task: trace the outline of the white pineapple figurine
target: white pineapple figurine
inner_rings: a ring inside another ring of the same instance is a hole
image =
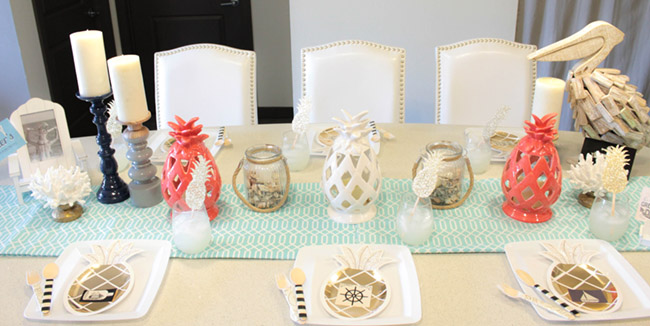
[[[172,218],[173,240],[177,248],[187,254],[193,254],[201,252],[210,244],[212,239],[210,221],[204,203],[206,195],[206,184],[212,172],[212,168],[209,161],[205,159],[201,154],[194,163],[194,168],[191,173],[192,179],[185,192],[185,200],[188,210],[183,207],[175,207]],[[181,203],[183,202],[178,200],[177,204]]]
[[[373,218],[376,214],[376,208],[373,202],[378,198],[381,187],[381,174],[378,161],[375,153],[370,147],[367,136],[371,129],[368,127],[368,119],[362,119],[369,111],[364,111],[354,116],[342,110],[347,120],[334,118],[340,125],[334,129],[339,135],[335,140],[328,153],[323,167],[322,178],[323,190],[330,204],[328,211],[331,218],[338,222],[352,224],[365,222]]]
[[[383,256],[383,250],[375,250],[364,244],[356,252],[350,248],[345,246],[341,247],[342,254],[333,256],[335,260],[340,264],[340,268],[336,270],[326,279],[322,299],[323,307],[332,315],[341,319],[355,320],[366,319],[378,314],[388,305],[391,295],[390,284],[382,278],[380,268],[397,260]]]
[[[93,245],[91,253],[82,256],[89,264],[86,269],[77,275],[69,288],[64,305],[67,311],[75,315],[93,315],[110,309],[126,298],[133,287],[135,278],[132,267],[127,263],[128,259],[143,251],[133,247],[133,243],[122,244],[118,239],[107,248],[100,245]]]

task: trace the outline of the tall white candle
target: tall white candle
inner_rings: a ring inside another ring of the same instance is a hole
[[[135,55],[123,55],[112,58],[108,60],[108,66],[117,112],[117,119],[122,122],[132,122],[141,121],[145,119],[149,116],[139,56]]]
[[[106,58],[102,32],[100,31],[90,30],[88,31],[83,31],[70,34],[70,39],[80,96],[91,97],[100,96],[108,93],[111,91],[106,64]]]
[[[565,85],[565,81],[557,78],[549,77],[541,77],[536,80],[535,89],[535,93],[533,102],[532,113],[541,118],[542,117],[550,113],[557,113],[555,128],[558,128],[562,107],[562,102],[564,94]]]

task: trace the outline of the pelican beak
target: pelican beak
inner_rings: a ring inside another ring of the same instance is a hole
[[[528,55],[528,60],[549,61],[567,61],[590,57],[600,52],[606,51],[601,60],[610,52],[612,48],[623,40],[624,33],[614,26],[604,21],[597,21],[589,24],[578,32],[566,38],[556,42]]]

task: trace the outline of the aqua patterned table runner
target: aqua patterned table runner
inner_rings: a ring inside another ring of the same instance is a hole
[[[220,208],[219,216],[212,222],[213,241],[210,247],[200,254],[188,256],[173,248],[172,257],[207,258],[293,259],[300,248],[308,245],[368,243],[375,244],[403,244],[395,231],[395,217],[402,194],[410,190],[411,180],[385,178],[377,205],[377,218],[359,225],[339,224],[329,219],[326,211],[327,203],[319,183],[292,184],[288,201],[280,210],[272,213],[256,213],[246,208],[236,197],[230,185],[224,185],[218,204]],[[0,186],[0,255],[58,256],[68,244],[76,241],[114,239],[172,239],[171,225],[168,220],[170,209],[164,202],[154,207],[145,209],[134,208],[127,202],[110,205],[99,204],[93,194],[88,197],[83,217],[75,221],[61,224],[50,220],[51,209],[42,207],[42,203],[25,195],[25,206],[18,206],[13,186]],[[553,207],[554,215],[550,221],[539,224],[529,224],[516,221],[506,216],[500,208],[504,199],[498,178],[476,181],[471,195],[463,206],[455,209],[435,211],[435,231],[430,240],[421,246],[409,247],[415,253],[502,252],[506,243],[521,241],[568,238],[572,239],[593,238],[588,227],[589,210],[577,204],[576,193],[564,179],[562,195]],[[650,248],[640,245],[638,235],[640,223],[632,218],[625,237],[612,244],[620,251],[646,251]],[[634,177],[625,192],[629,197],[631,205],[637,205],[642,187],[650,185],[650,177]]]

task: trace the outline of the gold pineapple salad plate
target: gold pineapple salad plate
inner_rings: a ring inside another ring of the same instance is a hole
[[[293,265],[302,269],[306,275],[306,282],[304,287],[308,317],[307,324],[312,325],[368,325],[379,326],[416,324],[421,320],[422,311],[418,278],[412,256],[408,248],[400,245],[370,245],[351,244],[347,245],[319,245],[303,247],[299,250]]]
[[[24,312],[24,317],[33,320],[68,321],[102,321],[135,319],[144,316],[151,306],[164,277],[171,252],[171,242],[162,240],[101,240],[97,241],[83,241],[70,244],[56,260],[61,269],[54,286],[51,315],[41,316],[38,304],[34,299],[30,300]]]
[[[532,279],[536,280],[554,295],[568,304],[567,310],[578,310],[576,320],[585,321],[612,320],[650,317],[650,286],[613,246],[605,241],[593,239],[576,239],[572,240],[552,240],[509,243],[505,247],[506,256],[514,273],[518,270],[526,270]],[[523,292],[531,296],[549,300],[535,291],[534,286],[527,285],[521,278],[517,278]],[[538,314],[546,320],[563,320],[562,318],[535,307]]]

